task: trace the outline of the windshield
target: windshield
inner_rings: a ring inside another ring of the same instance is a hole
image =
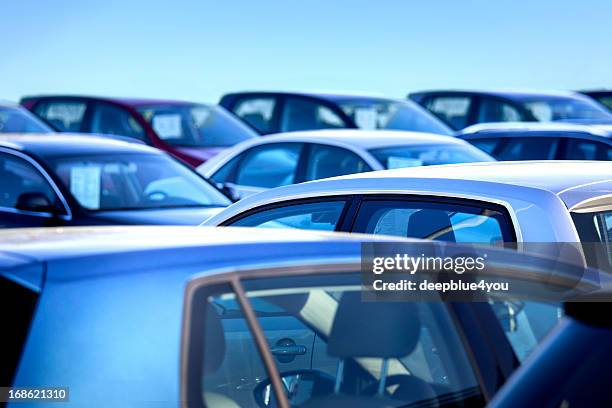
[[[53,130],[50,128],[25,109],[10,107],[4,107],[0,106],[0,133],[49,133]]]
[[[187,167],[164,155],[152,154],[122,154],[116,155],[71,157],[54,160],[52,166],[64,185],[80,205],[88,210],[119,210],[225,206],[229,205],[230,201],[211,185]]]
[[[470,145],[432,145],[402,146],[388,147],[368,150],[386,169],[446,164],[491,161],[495,161],[493,158],[484,152]]]
[[[448,135],[452,134],[451,130],[437,118],[417,105],[409,101],[394,101],[373,99],[371,100],[361,100],[350,101],[339,104],[341,108],[355,123],[359,128],[368,129],[392,129],[425,132]]]
[[[248,139],[258,136],[254,131],[220,107],[195,104],[168,104],[142,107],[138,109],[143,116],[151,125],[160,139],[173,146],[190,147],[229,147]]]
[[[525,100],[524,105],[538,121],[589,120],[603,120],[607,121],[612,120],[612,114],[596,102],[580,98],[558,97],[539,97]]]

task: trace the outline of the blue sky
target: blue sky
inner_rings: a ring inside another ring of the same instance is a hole
[[[429,88],[517,88],[562,89],[612,87],[612,2],[608,0],[563,1],[559,0],[431,0],[365,1],[323,0],[197,1],[175,0],[171,2],[114,0],[95,1],[51,0],[5,1],[0,8],[3,19],[0,29],[0,99],[17,100],[23,95],[45,93],[75,93],[123,96],[162,97],[214,102],[225,92],[249,89],[351,91],[402,97],[408,92]]]

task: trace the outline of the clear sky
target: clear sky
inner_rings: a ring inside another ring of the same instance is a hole
[[[225,92],[250,89],[351,91],[403,97],[407,92],[430,88],[517,88],[564,89],[612,87],[612,0],[377,0],[200,0],[144,1],[116,0],[2,0],[0,7],[0,99],[17,100],[23,95],[46,93],[75,93],[123,96],[162,97],[214,102]]]

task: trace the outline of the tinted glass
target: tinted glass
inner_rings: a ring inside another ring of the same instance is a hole
[[[339,116],[326,106],[311,100],[299,98],[288,98],[285,102],[281,122],[281,132],[308,130],[342,128],[347,126]]]
[[[44,195],[50,203],[57,203],[57,197],[51,186],[41,173],[31,164],[24,160],[9,154],[0,153],[0,207],[12,208],[16,208],[19,198],[23,195],[31,193],[36,193]]]
[[[164,155],[132,154],[125,155],[87,156],[63,158],[52,161],[54,170],[65,186],[82,207],[91,210],[153,209],[160,208],[224,206],[231,204],[227,198],[189,168]]]
[[[503,139],[499,138],[494,138],[488,139],[485,138],[481,139],[468,139],[467,141],[474,146],[488,154],[492,154],[495,149],[499,143]]]
[[[375,149],[369,151],[386,169],[434,165],[460,163],[494,161],[492,157],[480,150],[466,143],[465,145],[447,144],[449,145],[427,145],[405,146],[399,146]]]
[[[149,122],[159,138],[166,143],[174,146],[189,147],[228,147],[251,138],[258,137],[256,133],[238,120],[221,107],[193,104],[168,104],[142,107],[138,109],[148,123]]]
[[[581,241],[587,243],[585,247],[585,254],[590,265],[602,270],[609,270],[612,265],[612,211],[601,211],[603,212],[583,213],[572,213],[572,217]],[[604,244],[600,247],[598,246],[594,248],[602,248],[600,253],[594,253],[592,247],[587,244],[592,242]]]
[[[273,124],[275,107],[277,102],[275,98],[269,97],[242,98],[233,109],[233,113],[239,117],[261,133],[270,133],[275,131]]]
[[[359,100],[343,102],[339,104],[344,113],[350,117],[356,124],[359,128],[368,129],[390,129],[414,131],[426,132],[440,134],[451,135],[452,131],[442,122],[432,114],[421,107],[410,101],[394,101],[375,99],[359,99]]]
[[[296,171],[303,145],[299,143],[282,143],[280,144],[267,144],[253,148],[244,153],[239,163],[234,182],[239,185],[269,188],[292,184],[295,182]]]
[[[388,200],[366,200],[361,204],[352,232],[388,235],[404,237],[428,239],[455,242],[497,244],[506,241],[512,241],[509,225],[504,215],[497,211],[489,209],[466,205]]]
[[[324,230],[331,231],[335,230],[340,220],[342,212],[346,204],[346,201],[325,201],[292,205],[261,210],[250,214],[236,221],[223,224],[226,226],[231,226],[273,228],[292,228],[310,230]]]
[[[472,102],[472,98],[465,96],[442,96],[430,98],[426,103],[426,107],[447,122],[455,129],[462,129],[469,125],[468,121],[468,117]]]
[[[612,115],[606,108],[589,98],[550,97],[534,97],[532,98],[526,98],[523,102],[524,106],[529,110],[538,121],[570,120],[574,119],[579,120],[601,120],[608,121],[612,119]]]
[[[371,170],[370,166],[356,154],[346,149],[339,147],[315,144],[312,144],[310,148],[310,154],[308,159],[305,180],[307,181],[343,175],[363,172]]]
[[[0,384],[11,385],[21,357],[22,350],[28,336],[29,328],[35,309],[38,297],[36,293],[4,277],[0,277],[0,299],[2,299],[2,306],[0,309],[0,316],[2,327],[2,364],[0,364]]]
[[[610,160],[612,157],[612,146],[607,144],[588,140],[567,138],[566,141],[566,148],[565,159],[572,160]]]
[[[486,98],[481,98],[479,108],[477,121],[478,123],[489,122],[510,122],[521,121],[522,118],[518,110],[509,104],[498,100],[484,97]]]
[[[87,102],[71,101],[47,101],[36,104],[34,111],[37,115],[43,118],[61,132],[81,132],[83,119],[87,108]]]
[[[0,133],[48,133],[52,131],[51,129],[28,111],[22,108],[4,107],[0,106]]]
[[[550,160],[554,159],[557,150],[558,140],[557,138],[547,137],[534,137],[530,138],[508,138],[506,143],[500,152],[496,155],[496,159],[508,161],[521,160]]]
[[[595,96],[594,98],[600,103],[607,107],[608,109],[612,109],[612,96]]]
[[[119,135],[144,140],[145,136],[144,130],[132,115],[126,110],[120,107],[105,103],[96,103],[91,119],[90,132],[113,135]]]
[[[336,381],[344,398],[351,396],[350,405],[335,403],[339,406],[369,406],[381,380],[380,344],[393,344],[395,352],[385,348],[388,359],[387,386],[382,389],[385,396],[402,406],[425,401],[436,405],[439,397],[462,406],[482,406],[483,402],[477,379],[456,325],[444,302],[365,302],[361,300],[359,272],[345,274],[271,278],[243,281],[247,297],[256,307],[256,316],[284,385],[286,394],[293,407],[308,403],[332,406]],[[244,406],[257,406],[251,398],[263,406],[275,406],[266,374],[261,368],[261,359],[252,345],[253,340],[232,292],[207,298],[216,312],[206,328],[224,332],[220,335],[209,333],[204,339],[204,368],[200,382],[204,387],[203,394],[218,393]],[[339,373],[338,367],[342,359],[344,369]],[[219,351],[224,351],[224,356],[218,357]]]

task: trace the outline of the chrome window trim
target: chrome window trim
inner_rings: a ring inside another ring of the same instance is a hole
[[[72,212],[60,190],[53,180],[40,164],[26,154],[22,152],[0,146],[0,153],[5,153],[26,161],[34,167],[43,177],[49,184],[61,202],[65,210],[65,214],[60,214],[56,215],[46,212],[39,212],[25,211],[10,207],[0,207],[0,211],[5,211],[20,214],[45,217],[50,218],[56,216],[64,220],[68,221],[72,219]]]
[[[405,195],[442,197],[472,200],[487,202],[501,206],[508,212],[512,226],[516,236],[517,242],[523,242],[523,237],[517,215],[508,201],[470,194],[444,193],[415,190],[387,190],[363,189],[358,190],[328,191],[316,192],[316,196],[311,193],[294,194],[281,197],[276,197],[255,203],[232,214],[216,223],[217,226],[230,219],[236,216],[266,205],[275,204],[303,199],[315,199],[318,197],[323,197],[353,195]]]

